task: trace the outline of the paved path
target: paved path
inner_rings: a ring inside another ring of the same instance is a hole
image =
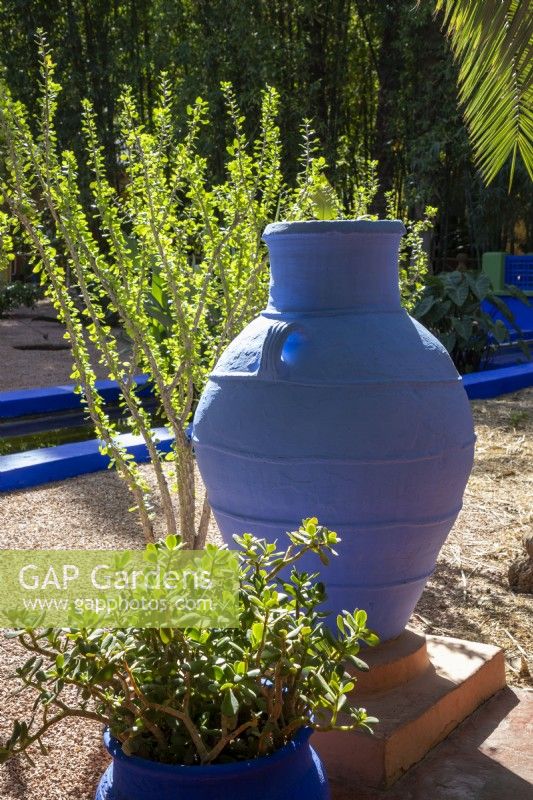
[[[514,690],[507,688],[488,701],[443,742],[435,748],[417,765],[387,791],[371,790],[356,786],[336,786],[332,775],[332,800],[533,800],[533,690]]]

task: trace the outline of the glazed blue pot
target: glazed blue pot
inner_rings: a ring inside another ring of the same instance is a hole
[[[472,415],[462,382],[445,348],[401,307],[398,280],[398,250],[404,227],[400,220],[277,223],[267,227],[263,236],[269,249],[271,272],[268,308],[233,341],[218,362],[203,393],[194,419],[193,440],[199,467],[219,527],[226,542],[231,543],[233,534],[248,531],[267,539],[281,538],[304,517],[315,516],[342,537],[339,554],[323,572],[331,610],[366,608],[370,624],[384,640],[398,636],[405,627],[461,507],[463,492],[472,466],[474,446]],[[316,558],[302,566],[317,570]]]
[[[309,742],[312,729],[301,729],[290,743],[271,755],[253,760],[219,765],[199,766],[177,766],[158,763],[132,756],[126,756],[122,751],[120,743],[106,732],[104,736],[104,742],[114,761],[102,776],[94,800],[329,800],[330,794],[327,781],[321,761]]]

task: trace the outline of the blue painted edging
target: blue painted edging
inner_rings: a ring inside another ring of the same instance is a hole
[[[490,301],[484,300],[481,305],[483,311],[488,314],[495,320],[501,320],[507,328],[511,341],[515,341],[519,338],[529,339],[533,337],[533,298],[529,298],[529,305],[510,295],[501,294],[500,298],[507,306],[514,316],[516,324],[522,333],[520,335],[514,326]],[[489,337],[493,340],[493,336]]]
[[[74,393],[74,384],[61,386],[43,387],[7,392],[0,392],[0,419],[82,408],[81,395]],[[111,380],[101,380],[96,382],[96,388],[107,404],[119,400],[120,393],[116,382]],[[147,375],[139,375],[134,379],[141,395],[149,394],[151,390]]]
[[[517,365],[463,375],[463,384],[470,400],[492,398],[500,395],[517,391],[528,387],[533,386],[533,363]]]
[[[0,457],[0,492],[26,488],[79,475],[104,469],[109,465],[109,458],[99,452],[100,440],[92,440],[82,442],[53,446]],[[130,434],[123,434],[118,437],[121,444],[140,462],[148,460],[148,452],[141,436],[134,436]],[[169,452],[173,438],[166,428],[154,428],[153,432],[158,441],[158,449],[163,452]]]

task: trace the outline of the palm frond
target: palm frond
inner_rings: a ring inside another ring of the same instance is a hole
[[[516,160],[519,154],[533,180],[533,12],[531,0],[436,0],[436,9],[443,12],[445,26],[450,37],[452,49],[459,64],[459,92],[477,163],[486,183],[490,183],[506,163],[511,159],[510,186],[513,178]]]

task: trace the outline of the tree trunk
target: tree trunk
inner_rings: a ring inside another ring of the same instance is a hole
[[[394,188],[395,182],[396,163],[395,148],[397,144],[396,117],[395,107],[397,102],[403,61],[401,49],[398,45],[398,39],[401,16],[405,11],[405,0],[389,0],[381,7],[381,43],[377,63],[379,87],[375,134],[373,152],[373,158],[378,160],[378,176],[380,187],[375,203],[375,211],[382,217],[385,213],[386,207],[385,194]]]

